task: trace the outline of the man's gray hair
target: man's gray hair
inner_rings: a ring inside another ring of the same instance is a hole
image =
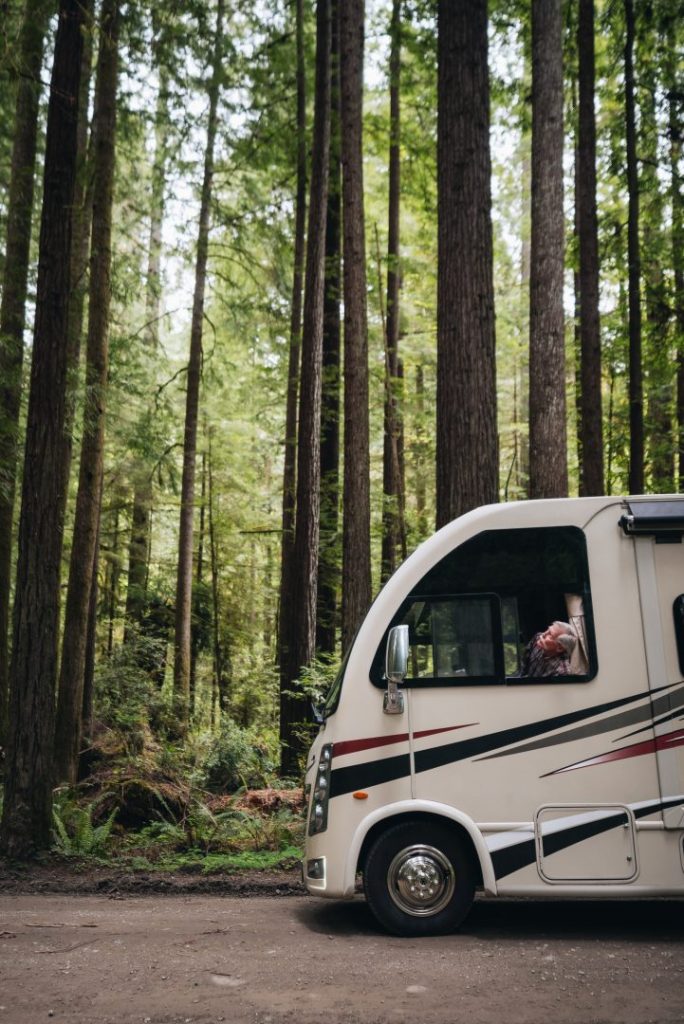
[[[558,634],[555,638],[562,647],[566,655],[569,657],[571,656],[578,640],[577,630],[569,623],[561,621],[554,621],[553,626],[561,629],[562,633]]]

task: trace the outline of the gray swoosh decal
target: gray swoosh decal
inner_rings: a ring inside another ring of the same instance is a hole
[[[493,753],[476,760],[487,760],[549,747],[610,732],[616,729],[644,722],[651,722],[652,717],[668,712],[676,705],[676,710],[667,717],[677,717],[684,706],[684,687],[677,683],[678,688],[668,693],[653,697],[641,706],[629,709],[593,722],[568,729],[554,736],[548,736]]]

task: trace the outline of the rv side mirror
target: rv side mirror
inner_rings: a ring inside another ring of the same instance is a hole
[[[407,675],[409,646],[409,626],[404,624],[392,627],[389,632],[387,641],[385,671],[387,682],[387,689],[384,696],[383,709],[386,714],[403,714],[404,706],[403,694],[398,690],[398,684],[402,682]]]

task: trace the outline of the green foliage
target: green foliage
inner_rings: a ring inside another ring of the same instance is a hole
[[[64,856],[88,858],[103,856],[107,849],[118,808],[115,808],[101,824],[97,825],[93,823],[93,812],[98,801],[93,802],[85,806],[79,806],[68,799],[62,799],[53,807],[54,841],[54,849]]]
[[[146,729],[152,720],[160,729],[164,727],[168,720],[167,705],[161,691],[150,676],[150,666],[158,664],[165,657],[167,641],[133,632],[129,643],[117,645],[113,650],[111,657],[102,659],[98,662],[95,681],[96,706],[98,718],[119,733],[126,750],[131,754],[139,753],[143,747]]]
[[[201,771],[202,784],[211,792],[219,793],[234,792],[242,788],[261,788],[266,786],[273,777],[275,766],[260,738],[252,730],[241,728],[225,715],[222,720],[220,731],[211,740]]]

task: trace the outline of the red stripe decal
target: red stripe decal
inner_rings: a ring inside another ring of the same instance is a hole
[[[333,756],[336,757],[377,747],[403,742],[408,740],[409,733],[403,733],[387,736],[371,737],[364,739],[336,742],[333,747]]]
[[[577,769],[629,758],[642,756],[675,747],[684,745],[684,729],[679,729],[661,736],[602,754],[567,766],[541,776],[542,778],[575,770]]]
[[[333,756],[335,757],[370,749],[408,741],[409,733],[403,733],[386,736],[379,736],[362,739],[337,742],[333,748]],[[461,729],[477,723],[464,723],[466,724],[420,731],[413,734],[415,739]]]
[[[419,739],[424,737],[438,734],[472,726],[479,724],[480,723],[464,723],[464,724],[453,726],[420,731],[414,733],[414,739]]]

